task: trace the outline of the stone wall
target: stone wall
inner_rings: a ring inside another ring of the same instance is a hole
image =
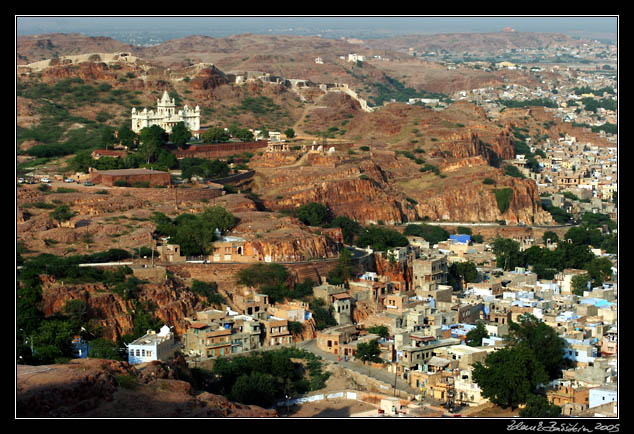
[[[264,150],[268,145],[268,141],[264,140],[258,140],[260,141],[248,142],[224,143],[192,146],[186,150],[180,150],[173,153],[177,159],[188,158],[201,158],[212,159],[245,153],[246,152],[253,152],[259,150]]]

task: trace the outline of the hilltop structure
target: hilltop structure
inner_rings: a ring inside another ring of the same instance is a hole
[[[200,123],[200,109],[198,105],[192,110],[186,104],[183,110],[176,111],[175,99],[169,97],[166,90],[161,99],[157,99],[157,110],[148,110],[145,108],[141,111],[137,111],[136,108],[132,108],[131,115],[132,129],[135,133],[139,133],[143,128],[155,125],[159,126],[169,134],[173,127],[180,122],[184,122],[186,127],[190,130],[195,137],[199,137]]]

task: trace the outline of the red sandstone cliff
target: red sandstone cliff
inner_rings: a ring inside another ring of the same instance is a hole
[[[133,318],[131,314],[134,310],[134,305],[117,294],[110,292],[102,283],[88,284],[68,284],[61,281],[56,281],[48,276],[41,276],[43,281],[41,309],[46,317],[62,311],[69,300],[79,300],[86,303],[89,322],[93,328],[102,328],[105,338],[114,340],[133,331]],[[187,289],[176,284],[170,280],[160,283],[151,283],[139,285],[141,289],[138,299],[143,302],[150,302],[156,307],[153,314],[166,324],[173,326],[177,336],[185,333],[187,324],[184,318],[202,309],[203,305],[201,300]]]

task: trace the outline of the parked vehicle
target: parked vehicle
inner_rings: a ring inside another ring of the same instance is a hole
[[[51,182],[49,178],[47,177],[45,177],[41,179],[41,182],[45,183],[49,183]]]
[[[84,181],[84,186],[93,186],[95,185],[91,182],[90,181],[86,181],[85,183]]]
[[[68,183],[72,183],[76,181],[72,178],[67,178],[63,180],[65,181],[64,182]]]

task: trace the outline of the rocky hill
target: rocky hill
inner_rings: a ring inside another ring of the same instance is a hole
[[[367,46],[377,49],[388,49],[407,52],[411,50],[421,53],[433,51],[487,53],[495,52],[496,50],[526,48],[524,49],[547,48],[553,46],[563,46],[574,47],[584,44],[582,40],[561,34],[541,32],[540,33],[507,31],[478,33],[447,33],[428,35],[420,35],[402,36],[384,39],[374,39],[365,41]]]
[[[277,417],[277,411],[232,402],[221,396],[197,392],[191,384],[191,375],[184,360],[180,359],[170,363],[155,362],[134,366],[125,362],[97,359],[75,359],[65,364],[35,366],[17,365],[16,378],[16,418],[172,418]]]

